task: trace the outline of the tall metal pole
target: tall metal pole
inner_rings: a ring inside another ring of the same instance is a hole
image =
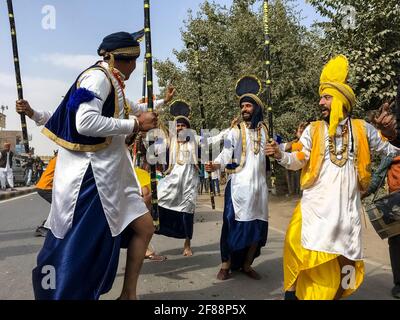
[[[18,94],[18,99],[21,100],[23,99],[23,90],[21,78],[19,59],[16,30],[12,0],[7,0],[8,9],[11,35],[13,51],[16,81]],[[28,134],[25,114],[20,114],[20,116],[23,138],[23,142],[26,154],[29,153],[30,149],[29,147]]]
[[[268,0],[264,0],[263,6],[264,34],[265,38],[264,51],[265,56],[266,90],[266,103],[268,114],[268,130],[270,142],[272,142],[274,137],[273,122],[272,94],[272,88],[271,66],[270,45],[269,22],[269,4]],[[276,192],[276,183],[275,164],[275,160],[272,158],[270,158],[271,170],[271,190],[274,195]]]
[[[150,0],[144,0],[144,9],[145,31],[146,52],[145,59],[146,57],[147,83],[147,95],[148,111],[152,113],[154,109],[153,92],[153,67],[152,52],[151,35],[150,12]],[[156,168],[156,164],[150,165],[151,173],[151,182],[152,204],[152,213],[154,225],[157,231],[159,230],[160,224],[159,220],[158,203],[157,187]],[[154,140],[150,142],[150,147],[154,144]]]

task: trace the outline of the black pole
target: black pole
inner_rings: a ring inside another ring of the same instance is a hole
[[[152,53],[151,36],[150,13],[150,0],[144,0],[144,8],[145,30],[146,53],[145,57],[146,61],[146,65],[147,73],[146,71],[147,81],[147,96],[148,112],[153,112],[154,108],[153,95],[153,66]],[[154,225],[157,231],[159,230],[160,224],[159,220],[158,203],[157,187],[156,168],[156,164],[150,165],[151,175],[151,182],[152,204],[152,213]],[[154,141],[150,141],[150,148],[154,143]]]
[[[193,46],[194,51],[195,55],[196,77],[198,85],[198,97],[199,105],[202,121],[202,127],[203,131],[207,126],[207,123],[204,110],[203,94],[202,85],[202,78],[200,68],[200,63],[199,50],[198,45],[193,43],[189,43],[187,47]],[[215,209],[215,189],[213,185],[211,176],[211,172],[208,172],[208,181],[210,188],[210,199],[213,211]],[[208,154],[206,154],[206,158],[210,161],[212,161],[212,153],[209,151],[209,147],[206,140],[204,139],[203,145],[205,146],[205,149]]]
[[[268,0],[264,0],[263,6],[264,20],[264,29],[265,43],[264,47],[265,61],[266,83],[266,103],[268,114],[268,129],[269,139],[271,143],[274,137],[273,122],[272,96],[272,87],[271,66],[270,45],[269,22],[269,5]],[[272,158],[270,158],[271,172],[271,190],[274,195],[276,192],[276,183],[275,164],[275,160]]]
[[[399,126],[400,124],[400,75],[397,80],[398,81],[397,94],[396,98],[395,107],[396,116],[398,123]]]
[[[398,81],[397,94],[395,102],[395,110],[397,126],[397,140],[400,141],[400,76],[398,76],[397,81]]]
[[[16,80],[18,95],[18,99],[21,100],[23,99],[23,90],[21,78],[19,59],[16,30],[12,0],[7,0],[8,9],[10,25],[11,34],[13,51],[15,71]],[[29,147],[28,134],[25,114],[20,114],[20,116],[23,138],[23,142],[26,153],[29,153],[30,149]]]
[[[144,61],[143,72],[143,78],[142,95],[142,99],[143,103],[147,102],[145,101],[146,97],[147,81],[146,68],[147,70],[147,60],[145,57]]]

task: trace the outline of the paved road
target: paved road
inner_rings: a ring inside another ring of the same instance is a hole
[[[290,209],[294,204],[289,203],[282,206],[282,202],[272,202],[270,207],[271,213],[271,225],[267,247],[263,248],[262,255],[255,262],[254,267],[264,278],[259,281],[252,280],[239,273],[235,274],[233,278],[223,282],[216,280],[215,276],[219,268],[219,239],[222,214],[220,210],[212,212],[207,197],[202,197],[199,202],[196,219],[193,247],[195,255],[191,257],[182,257],[183,241],[155,235],[152,243],[158,252],[168,256],[168,260],[163,262],[146,261],[144,264],[138,290],[141,299],[193,299],[197,300],[228,299],[242,299],[273,300],[282,298],[282,247],[286,225],[273,214],[290,217]],[[49,205],[36,194],[31,195],[0,203],[0,299],[33,299],[31,284],[31,271],[35,264],[36,256],[43,242],[43,238],[35,238],[33,234],[35,227],[47,216]],[[392,285],[391,273],[385,256],[375,263],[370,255],[366,267],[366,278],[361,288],[351,299],[391,299],[390,292]],[[125,257],[126,252],[122,251],[118,273],[113,289],[101,299],[117,299],[122,286]],[[223,198],[218,198],[217,208],[221,208]]]

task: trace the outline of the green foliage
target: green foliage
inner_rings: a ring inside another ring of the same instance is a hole
[[[348,1],[344,0],[310,0],[309,2],[316,7],[320,14],[328,18],[329,22],[319,24],[325,33],[321,41],[321,50],[327,57],[335,53],[343,53],[348,56],[351,63],[351,73],[350,81],[356,93],[359,102],[356,110],[357,116],[365,116],[365,111],[377,108],[385,100],[393,99],[396,94],[396,76],[400,75],[400,4],[398,0],[371,0],[367,1],[357,0]],[[347,12],[342,12],[345,5],[351,5],[355,10],[355,28],[345,29]]]
[[[270,23],[274,130],[286,139],[291,139],[299,122],[318,117],[318,88],[321,69],[331,56],[341,53],[349,58],[352,67],[349,81],[356,93],[358,102],[354,112],[356,117],[365,117],[368,110],[378,108],[383,100],[395,97],[396,83],[395,75],[400,75],[400,5],[398,0],[308,0],[327,21],[316,25],[308,31],[301,23],[300,16],[291,0],[270,1],[269,19]],[[238,100],[235,94],[235,83],[242,75],[253,74],[265,81],[264,59],[264,41],[262,0],[234,0],[231,7],[221,6],[214,2],[205,1],[196,15],[189,11],[181,36],[184,43],[195,42],[199,47],[200,65],[204,105],[209,128],[224,128],[229,126],[232,119],[239,114]],[[180,51],[174,51],[178,64],[168,61],[156,61],[155,66],[162,88],[171,82],[177,89],[178,97],[187,101],[192,107],[192,119],[195,128],[199,129],[201,125],[198,84],[196,73],[195,55],[193,50],[184,49]],[[346,16],[340,12],[347,5],[352,5],[356,11],[355,29],[345,29]],[[265,90],[260,97],[265,101]]]
[[[199,45],[200,65],[204,103],[209,128],[224,128],[229,126],[232,119],[239,114],[238,100],[235,94],[235,86],[238,79],[244,75],[251,74],[265,80],[264,59],[264,42],[262,1],[248,0],[234,0],[231,7],[227,8],[211,2],[205,1],[195,17],[190,11],[182,35],[184,43],[195,42]],[[320,70],[322,63],[314,44],[315,34],[300,25],[298,14],[289,0],[276,1],[270,5],[270,25],[273,90],[273,102],[275,122],[275,131],[288,139],[293,137],[295,129],[300,121],[314,117],[318,100],[318,83]],[[186,49],[175,53],[179,66],[169,61],[157,61],[155,65],[161,86],[166,86],[169,81],[176,87],[179,97],[189,102],[192,106],[192,119],[196,128],[200,128],[201,120],[198,102],[198,86],[194,51]],[[265,91],[261,96],[264,100]]]

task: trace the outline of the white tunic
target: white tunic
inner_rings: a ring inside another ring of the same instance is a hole
[[[54,179],[52,204],[50,214],[46,224],[52,231],[55,237],[63,239],[71,227],[76,204],[83,178],[90,164],[91,164],[99,195],[112,236],[117,236],[134,220],[148,212],[140,193],[140,185],[135,174],[129,152],[125,144],[125,137],[133,131],[135,123],[131,120],[124,120],[123,92],[115,77],[109,73],[110,78],[117,89],[119,108],[120,112],[119,119],[103,117],[101,114],[104,101],[113,89],[107,77],[101,70],[90,70],[81,77],[80,87],[88,89],[98,95],[102,100],[97,99],[81,104],[76,116],[76,126],[79,133],[87,136],[98,137],[113,137],[110,145],[104,149],[94,152],[76,152],[60,147],[55,172]],[[43,113],[34,117],[38,124],[45,124],[49,114]],[[145,111],[145,105],[133,104],[129,102],[135,114]],[[107,69],[108,65],[102,61],[102,66]]]
[[[199,181],[199,171],[197,166],[198,162],[198,147],[202,142],[202,137],[194,135],[195,142],[191,141],[179,144],[179,153],[178,148],[177,136],[170,137],[170,156],[169,161],[172,165],[172,171],[158,182],[157,190],[158,194],[158,204],[162,207],[179,212],[194,214],[195,210],[197,197],[197,189]],[[206,138],[209,145],[220,142],[225,136],[229,130],[227,129],[222,131],[217,135]],[[161,154],[166,151],[166,144],[156,146],[157,153]]]
[[[195,211],[197,196],[197,188],[199,181],[199,173],[194,160],[197,156],[197,144],[193,142],[180,143],[179,152],[178,151],[178,143],[176,137],[175,137],[170,140],[170,158],[169,160],[173,167],[170,173],[168,174],[158,182],[157,190],[158,194],[158,202],[161,207],[179,212],[193,214]]]
[[[351,260],[362,260],[361,221],[362,206],[358,184],[357,170],[354,165],[354,154],[350,152],[348,161],[343,167],[339,167],[331,162],[329,152],[328,124],[325,130],[325,152],[320,174],[313,186],[303,191],[301,202],[302,218],[302,246],[306,249],[323,252],[342,255]],[[302,161],[297,160],[295,153],[283,153],[283,158],[278,162],[288,169],[298,170],[304,167],[310,156],[312,142],[310,125],[305,130],[300,140],[304,147],[303,151],[307,157]],[[370,149],[384,155],[397,154],[400,150],[381,139],[377,130],[371,125],[366,122],[366,128]],[[345,120],[338,125],[338,133],[341,133]],[[341,137],[336,143],[338,151],[342,146]],[[349,150],[351,150],[351,140],[349,136]]]
[[[268,221],[268,189],[266,175],[266,157],[263,151],[267,138],[264,130],[261,130],[262,135],[261,137],[260,150],[257,155],[254,152],[254,140],[256,140],[256,133],[252,130],[246,128],[246,160],[243,168],[237,173],[231,174],[229,178],[231,182],[231,192],[232,200],[235,212],[235,220],[240,221],[250,221],[257,220]],[[240,163],[240,153],[238,158],[235,152],[241,152],[241,137],[239,129],[234,128],[229,131],[225,142],[226,145],[221,153],[214,162],[224,167],[232,162],[232,156],[235,155],[236,161]],[[233,152],[235,147],[237,151]]]

